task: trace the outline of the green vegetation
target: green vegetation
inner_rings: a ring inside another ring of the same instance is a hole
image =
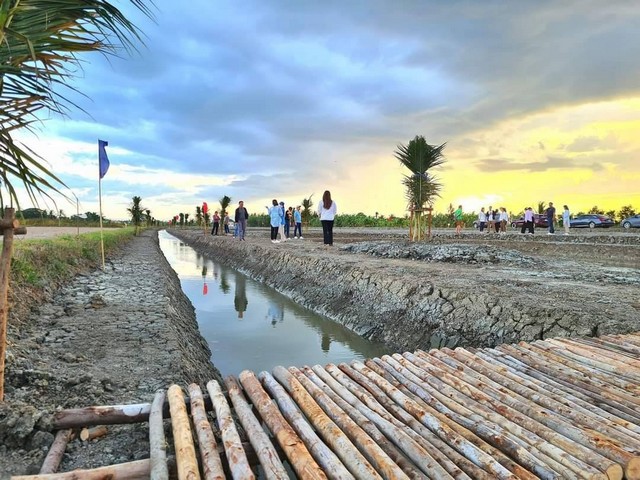
[[[98,267],[101,263],[100,236],[98,231],[77,236],[67,235],[49,239],[27,240],[14,242],[14,250],[11,268],[11,286],[12,290],[20,289],[26,287],[48,287],[52,288],[71,278],[82,270]],[[106,253],[112,252],[131,238],[134,234],[134,227],[115,229],[108,229],[103,231],[104,244]]]
[[[133,196],[131,206],[127,210],[131,217],[131,221],[135,228],[135,234],[137,235],[139,231],[142,222],[144,218],[144,208],[141,204],[141,197],[137,196]],[[150,217],[150,211],[149,214]]]

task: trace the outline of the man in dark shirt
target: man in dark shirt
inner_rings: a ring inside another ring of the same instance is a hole
[[[548,207],[546,210],[546,217],[548,225],[548,234],[553,234],[555,233],[554,226],[556,210],[552,202],[550,202]]]
[[[245,240],[246,224],[249,217],[248,211],[244,206],[244,202],[240,200],[239,206],[235,211],[235,217],[234,222],[239,226],[238,231],[238,240]]]

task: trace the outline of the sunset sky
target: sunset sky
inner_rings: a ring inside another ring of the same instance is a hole
[[[293,205],[312,194],[315,201],[329,188],[341,213],[404,214],[407,206],[401,181],[404,172],[393,152],[419,134],[432,144],[447,143],[445,165],[434,172],[443,186],[435,211],[445,211],[450,203],[470,212],[489,205],[502,206],[515,213],[540,201],[569,205],[574,213],[596,205],[609,210],[630,204],[640,211],[640,7],[635,0],[475,1],[278,1],[156,0],[156,22],[148,20],[123,2],[117,2],[147,36],[139,52],[118,59],[85,54],[83,68],[73,85],[88,97],[71,96],[87,113],[74,109],[68,119],[46,118],[36,137],[22,135],[23,141],[44,156],[81,202],[80,211],[98,211],[97,139],[107,140],[111,168],[102,182],[104,214],[113,219],[126,218],[132,195],[138,195],[155,218],[165,220],[181,212],[193,213],[204,200],[213,208],[224,194],[245,202],[250,212],[262,212],[272,197]],[[76,206],[62,201],[58,206],[68,214],[75,213]]]

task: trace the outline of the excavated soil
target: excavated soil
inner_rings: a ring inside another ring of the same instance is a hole
[[[446,232],[436,232],[431,242],[409,243],[405,231],[337,229],[335,246],[324,248],[319,231],[308,231],[304,239],[272,244],[265,229],[251,229],[244,243],[229,237],[212,237],[200,231],[170,230],[177,236],[211,258],[238,269],[292,297],[296,301],[343,324],[366,337],[385,342],[397,351],[456,345],[475,346],[559,336],[592,335],[640,330],[640,235],[632,233],[587,232],[572,236],[482,235],[471,231],[458,238]],[[0,479],[16,473],[36,473],[53,439],[51,428],[52,413],[63,408],[151,401],[155,390],[173,383],[201,383],[220,375],[209,362],[210,353],[197,328],[193,307],[180,289],[179,281],[160,252],[153,231],[133,240],[118,257],[110,259],[107,269],[80,276],[52,296],[51,301],[34,307],[28,318],[10,323],[6,402],[0,405]],[[108,436],[92,442],[70,442],[61,467],[63,471],[119,463],[149,456],[146,424],[110,427]]]

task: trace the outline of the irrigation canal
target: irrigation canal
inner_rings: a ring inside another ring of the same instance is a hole
[[[187,245],[164,230],[159,235],[159,244],[166,258],[179,277],[183,290],[194,306],[200,331],[209,344],[212,354],[212,363],[225,375],[237,375],[243,370],[248,369],[256,372],[267,371],[278,365],[309,365],[347,362],[351,360],[377,357],[389,352],[382,344],[369,341],[330,319],[317,314],[295,303],[284,295],[265,285],[255,281],[243,274],[203,256]]]

